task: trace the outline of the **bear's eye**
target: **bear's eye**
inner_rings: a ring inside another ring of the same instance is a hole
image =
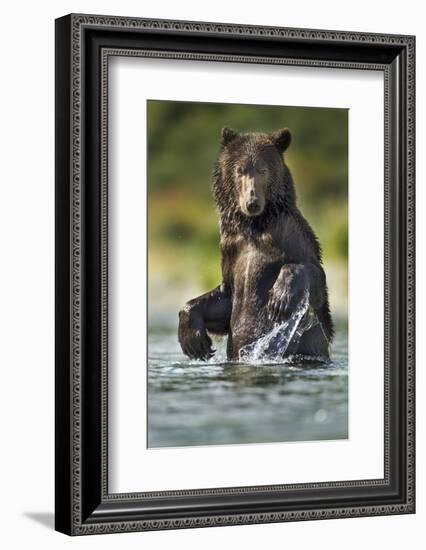
[[[243,173],[243,171],[241,167],[237,167],[237,173],[240,177]]]
[[[258,172],[261,174],[266,174],[267,170],[266,168],[258,168]]]

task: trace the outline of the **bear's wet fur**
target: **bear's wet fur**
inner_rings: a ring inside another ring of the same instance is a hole
[[[209,333],[228,335],[228,359],[239,359],[240,350],[271,330],[275,323],[288,319],[308,288],[310,297],[310,319],[315,318],[294,348],[290,345],[285,355],[295,354],[329,359],[329,346],[333,337],[333,324],[330,312],[325,274],[322,267],[321,250],[318,239],[297,206],[293,178],[284,160],[284,153],[291,141],[291,133],[287,128],[271,133],[241,133],[224,127],[220,150],[213,174],[213,193],[218,211],[221,242],[222,282],[216,289],[188,302],[179,313],[179,341],[184,352],[191,358],[207,359],[214,353]]]

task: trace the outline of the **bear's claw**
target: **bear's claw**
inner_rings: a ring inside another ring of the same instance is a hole
[[[186,329],[179,335],[179,339],[183,352],[192,359],[207,360],[214,355],[215,351],[212,347],[212,342],[206,331],[199,329],[195,330],[191,329]]]
[[[282,321],[288,319],[302,298],[307,285],[307,280],[305,272],[300,265],[285,265],[281,270],[280,274],[270,291],[270,296],[267,304],[268,318],[274,322]]]

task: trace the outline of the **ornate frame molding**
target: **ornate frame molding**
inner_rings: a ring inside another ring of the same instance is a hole
[[[69,327],[69,367],[56,399],[61,399],[62,385],[68,386],[70,393],[69,410],[65,413],[57,404],[57,417],[64,414],[69,420],[69,453],[62,448],[64,444],[60,435],[57,450],[57,461],[65,461],[59,475],[69,483],[69,492],[57,496],[57,529],[75,535],[252,523],[275,522],[391,514],[414,513],[414,247],[415,91],[414,36],[404,36],[268,27],[83,15],[71,15],[57,21],[57,48],[59,61],[69,60],[69,87],[63,100],[69,103],[70,113],[68,143],[71,153],[66,168],[69,178],[69,196],[64,208],[69,208],[69,283],[70,317],[62,324]],[[107,135],[108,113],[108,59],[112,56],[129,56],[251,63],[265,63],[384,71],[385,81],[385,313],[385,475],[383,480],[346,481],[342,482],[145,493],[109,494],[107,465],[108,383],[107,323],[108,309],[108,219],[107,212],[108,190],[108,149]],[[100,425],[101,441],[101,462],[99,486],[102,504],[108,511],[87,515],[88,504],[84,504],[85,478],[83,467],[85,383],[84,378],[84,332],[85,298],[83,286],[87,272],[85,232],[91,229],[85,224],[84,179],[85,153],[84,126],[87,85],[85,78],[86,32],[106,29],[119,33],[166,33],[170,35],[229,37],[240,41],[246,39],[281,40],[304,44],[322,43],[330,47],[348,45],[381,48],[389,46],[405,57],[406,68],[405,83],[396,91],[395,86],[401,75],[394,76],[399,69],[388,62],[379,62],[215,53],[201,53],[163,49],[102,46],[100,56],[100,194],[100,230],[101,250],[100,267],[101,311],[100,315],[101,397]],[[288,492],[323,489],[387,487],[391,484],[390,420],[393,406],[391,391],[391,270],[394,257],[394,236],[390,227],[399,206],[402,210],[404,224],[400,229],[405,245],[405,297],[404,310],[406,343],[398,358],[405,360],[406,369],[405,390],[406,465],[404,489],[406,500],[389,504],[354,506],[308,507],[304,510],[280,510],[265,512],[191,515],[187,517],[144,519],[118,519],[117,506],[150,498],[240,495],[263,492]],[[399,143],[402,152],[399,161],[405,163],[406,188],[397,190],[404,205],[394,204],[391,194],[391,149],[395,150],[395,131],[391,113],[391,104],[397,94],[405,94],[406,114],[406,128],[405,143]],[[62,378],[64,353],[57,355],[57,377]],[[62,193],[64,171],[60,168],[57,177],[57,193]],[[66,68],[57,76],[57,88],[66,76]],[[57,149],[66,146],[67,138],[57,139]],[[65,229],[58,228],[58,236],[61,241]],[[62,111],[57,123],[61,124]],[[59,208],[58,216],[65,212]]]

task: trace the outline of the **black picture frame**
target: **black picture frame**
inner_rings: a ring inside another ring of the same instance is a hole
[[[56,20],[56,401],[55,451],[56,455],[56,529],[66,534],[77,535],[149,530],[411,513],[415,511],[414,392],[414,304],[415,36],[316,30],[71,14]],[[136,54],[149,57],[254,63],[269,63],[384,71],[385,138],[384,147],[385,169],[385,289],[384,479],[338,482],[123,494],[108,494],[107,443],[107,406],[108,400],[107,357],[107,166],[105,148],[108,107],[106,89],[108,56]]]

